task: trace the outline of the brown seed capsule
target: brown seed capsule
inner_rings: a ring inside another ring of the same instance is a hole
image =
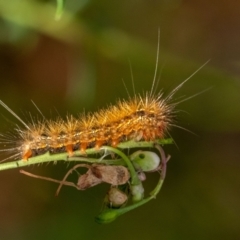
[[[120,207],[124,204],[125,204],[128,199],[128,198],[127,194],[123,192],[117,188],[115,187],[111,187],[107,195],[107,199],[108,203],[111,207],[116,207],[116,208]]]
[[[101,183],[102,183],[102,180],[96,177],[93,173],[91,169],[91,167],[87,172],[79,177],[77,185],[79,190],[84,190],[88,188],[92,187]]]
[[[115,186],[121,185],[127,183],[130,177],[129,173],[126,167],[120,166],[116,166],[100,165],[96,164],[92,165],[81,165],[80,163],[79,167],[81,166],[89,168],[89,170],[84,174],[79,177],[77,185],[79,190],[84,190],[99,184],[103,182],[108,183]]]
[[[102,180],[103,182],[108,183],[115,186],[121,185],[127,183],[130,177],[130,175],[127,168],[123,166],[116,166],[100,165],[94,164],[96,165],[92,165],[91,170],[94,175],[98,178]]]

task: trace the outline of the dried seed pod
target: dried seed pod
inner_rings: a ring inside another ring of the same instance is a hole
[[[118,208],[125,204],[128,199],[128,198],[127,194],[122,191],[119,189],[115,187],[111,187],[107,194],[107,197],[108,205],[115,208]]]
[[[88,188],[92,187],[101,183],[102,183],[102,180],[94,175],[91,168],[87,171],[87,172],[79,177],[77,185],[79,190],[84,190]]]
[[[112,166],[95,164],[93,165],[84,165],[84,167],[88,167],[89,169],[87,172],[79,177],[77,185],[79,190],[84,190],[99,184],[103,182],[108,183],[115,186],[121,185],[127,183],[130,177],[130,175],[126,167],[120,166]]]
[[[123,166],[118,166],[100,165],[95,164],[91,166],[91,170],[92,172],[95,176],[96,177],[102,180],[103,182],[108,183],[115,186],[122,185],[128,182],[130,175],[127,168]]]

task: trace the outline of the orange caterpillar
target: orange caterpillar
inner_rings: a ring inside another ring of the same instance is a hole
[[[22,157],[25,160],[31,157],[44,153],[48,151],[52,153],[63,152],[67,151],[71,157],[74,151],[79,149],[83,152],[90,147],[100,148],[103,145],[109,145],[115,147],[121,142],[132,140],[139,141],[143,140],[148,141],[152,141],[164,138],[167,131],[173,120],[175,104],[168,104],[174,92],[173,92],[166,98],[162,100],[162,93],[154,97],[149,93],[143,97],[137,96],[127,101],[120,101],[115,105],[95,113],[80,116],[79,118],[75,118],[71,115],[68,116],[66,121],[60,118],[55,121],[49,120],[40,121],[36,123],[27,124],[21,119],[6,105],[0,100],[0,104],[18,119],[25,127],[25,129],[17,129],[18,138],[15,142],[16,146],[10,149],[5,150],[16,152],[14,156],[16,158]]]

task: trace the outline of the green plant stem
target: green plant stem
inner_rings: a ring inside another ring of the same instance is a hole
[[[57,0],[57,6],[55,16],[55,20],[59,20],[61,17],[63,12],[64,6],[64,2],[66,1],[62,0]]]
[[[95,163],[100,160],[93,158],[85,157],[89,155],[101,153],[102,150],[97,149],[93,148],[88,148],[90,149],[86,149],[86,151],[84,154],[80,151],[75,151],[73,157],[69,157],[67,152],[55,154],[51,154],[48,152],[44,154],[34,157],[30,158],[26,161],[27,160],[20,160],[8,162],[0,163],[0,171],[17,168],[23,167],[35,164],[50,162],[61,161],[80,161],[84,162]],[[141,148],[153,148],[156,142],[141,142],[128,141],[128,142],[121,143],[116,147],[120,149]],[[112,160],[102,159],[100,163],[117,164],[123,165],[125,164],[123,160],[124,159]],[[173,143],[172,139],[162,139],[157,142],[158,143],[162,145],[166,144],[170,144]],[[117,161],[121,161],[122,162],[117,162]]]

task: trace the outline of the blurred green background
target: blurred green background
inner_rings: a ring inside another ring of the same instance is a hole
[[[108,186],[103,185],[81,192],[69,187],[64,187],[58,197],[54,196],[57,186],[56,184],[27,177],[20,174],[18,169],[0,172],[0,239],[131,239],[240,239],[240,233],[240,49],[240,1],[154,0],[103,1],[95,0],[66,0],[63,14],[60,20],[56,20],[56,1],[51,0],[14,0],[8,1],[0,0],[0,98],[25,120],[29,119],[29,111],[33,116],[40,115],[31,102],[32,99],[47,118],[51,118],[68,113],[76,114],[83,111],[95,111],[127,96],[123,81],[132,96],[133,92],[130,65],[133,72],[135,91],[141,93],[151,88],[155,67],[158,36],[158,28],[161,32],[159,68],[161,72],[159,88],[168,93],[196,70],[209,59],[212,60],[186,84],[175,97],[188,97],[211,87],[211,89],[179,105],[179,125],[195,134],[179,129],[172,129],[171,134],[177,145],[167,146],[163,149],[172,156],[168,166],[167,178],[157,199],[140,208],[125,215],[108,225],[99,225],[93,221],[101,209]],[[61,179],[72,165],[60,164],[33,166],[24,169],[33,173]],[[14,127],[14,123],[19,123],[2,107],[0,121],[0,129],[3,133]],[[148,174],[145,184],[147,190],[152,189],[158,178],[158,174]]]

